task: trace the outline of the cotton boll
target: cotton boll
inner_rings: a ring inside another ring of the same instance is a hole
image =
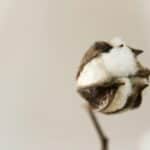
[[[93,109],[96,109],[101,112],[107,114],[112,114],[122,112],[126,110],[131,110],[137,108],[141,105],[142,101],[142,91],[148,86],[147,79],[150,74],[149,70],[144,68],[137,59],[137,55],[140,51],[126,46],[125,42],[119,38],[115,38],[110,42],[105,42],[101,41],[97,42],[87,50],[82,59],[76,76],[77,84],[77,90],[80,95],[86,100],[87,100]]]

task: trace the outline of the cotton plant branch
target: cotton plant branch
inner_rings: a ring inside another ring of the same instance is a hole
[[[101,145],[101,150],[108,150],[108,139],[104,133],[102,129],[100,124],[97,119],[96,116],[90,106],[87,106],[86,109],[89,115],[94,126],[99,137],[99,138]]]

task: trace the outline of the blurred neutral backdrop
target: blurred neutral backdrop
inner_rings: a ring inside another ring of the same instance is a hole
[[[75,87],[75,76],[79,62],[83,54],[95,40],[109,40],[115,36],[120,36],[124,38],[128,44],[134,47],[143,49],[145,52],[139,59],[148,66],[150,66],[150,29],[150,1],[148,0],[93,0],[0,0],[0,149],[3,150],[93,150],[99,150],[99,143],[97,136],[88,116],[82,105],[85,101],[77,95]],[[145,134],[150,131],[150,111],[149,107],[150,103],[150,93],[148,88],[145,93],[143,103],[140,109],[119,115],[109,116],[98,114],[97,115],[107,135],[110,139],[110,150],[140,150],[140,143]]]

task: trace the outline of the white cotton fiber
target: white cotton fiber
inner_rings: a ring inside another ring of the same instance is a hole
[[[83,70],[80,75],[77,82],[78,87],[88,86],[92,84],[99,83],[99,84],[104,83],[104,82],[109,80],[110,77],[108,73],[105,68],[104,63],[103,65],[103,60],[99,57],[95,59],[94,59],[88,63],[87,63],[83,69]]]
[[[121,48],[114,48],[109,52],[111,53],[104,53],[102,54],[102,58],[104,62],[104,64],[107,70],[114,76],[126,76],[135,74],[138,68],[137,67],[136,60],[133,54],[129,48],[125,47]]]

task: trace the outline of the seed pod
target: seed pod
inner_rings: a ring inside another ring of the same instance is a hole
[[[92,108],[96,110],[106,114],[110,114],[120,112],[131,109],[138,108],[142,101],[142,92],[144,88],[148,86],[148,78],[150,74],[150,69],[146,68],[137,60],[137,56],[144,51],[131,48],[122,41],[116,39],[111,42],[97,42],[87,51],[83,57],[76,76],[77,84],[77,90],[80,95],[92,106]]]

